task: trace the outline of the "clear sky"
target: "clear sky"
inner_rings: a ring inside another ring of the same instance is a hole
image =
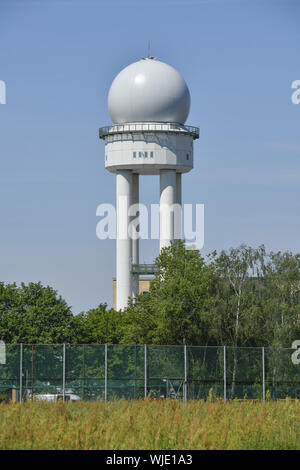
[[[183,202],[205,204],[205,236],[204,253],[245,243],[255,247],[263,242],[268,250],[300,252],[300,106],[291,102],[291,82],[300,79],[300,2],[288,0],[158,0],[61,1],[55,0],[0,0],[0,79],[6,83],[6,104],[0,104],[0,280],[6,282],[39,281],[56,289],[76,313],[97,306],[101,301],[112,305],[112,278],[115,274],[115,241],[100,241],[96,236],[96,207],[101,203],[115,203],[115,177],[104,169],[104,142],[98,139],[98,128],[112,123],[107,108],[107,95],[111,81],[122,68],[146,55],[149,41],[151,54],[175,67],[185,78],[191,92],[191,111],[186,124],[199,126],[201,137],[195,143],[194,170],[183,177]],[[141,203],[159,202],[159,178],[141,177]],[[140,262],[151,262],[158,253],[158,241],[141,242]]]

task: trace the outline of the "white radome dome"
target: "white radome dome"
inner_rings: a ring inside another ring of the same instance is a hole
[[[190,94],[187,86],[183,78],[174,68],[167,64],[152,58],[147,58],[133,63],[126,67],[115,77],[110,88],[108,96],[108,107],[111,118],[114,124],[119,124],[131,122],[171,122],[184,124],[188,116],[190,107]]]

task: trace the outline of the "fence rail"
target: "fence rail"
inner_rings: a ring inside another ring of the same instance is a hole
[[[205,399],[209,396],[231,399],[238,398],[261,399],[300,398],[300,351],[298,356],[299,360],[295,360],[295,349],[273,348],[237,348],[221,346],[211,347],[191,346],[127,345],[77,345],[63,344],[57,345],[5,344],[5,360],[0,365],[0,396],[22,402],[33,398],[41,400],[91,400],[136,399],[148,396],[159,398],[171,398],[185,401],[191,399]]]
[[[190,126],[173,123],[140,122],[142,123],[134,123],[116,124],[111,126],[107,126],[99,128],[99,139],[105,139],[108,135],[118,134],[142,132],[143,133],[155,132],[180,133],[186,133],[191,135],[195,139],[199,139],[199,128],[194,126]]]

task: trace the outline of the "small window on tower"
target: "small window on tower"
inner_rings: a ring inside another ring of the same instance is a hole
[[[144,157],[147,158],[148,156],[148,152],[146,152],[148,151],[144,152]]]
[[[189,160],[189,154],[187,153],[186,155],[186,159]]]
[[[139,158],[143,157],[142,156],[142,152],[139,152]]]
[[[133,152],[133,158],[136,158],[136,152]]]
[[[150,158],[153,158],[154,157],[154,153],[152,150],[150,153]]]

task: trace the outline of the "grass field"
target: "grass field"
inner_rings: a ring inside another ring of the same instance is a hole
[[[86,450],[90,449],[115,450],[173,450],[256,449],[300,449],[300,401],[287,400],[268,402],[234,401],[225,403],[221,400],[216,402],[192,401],[185,403],[169,400],[157,401],[148,399],[139,401],[91,402],[64,403],[30,402],[21,405],[0,403],[0,449]]]

